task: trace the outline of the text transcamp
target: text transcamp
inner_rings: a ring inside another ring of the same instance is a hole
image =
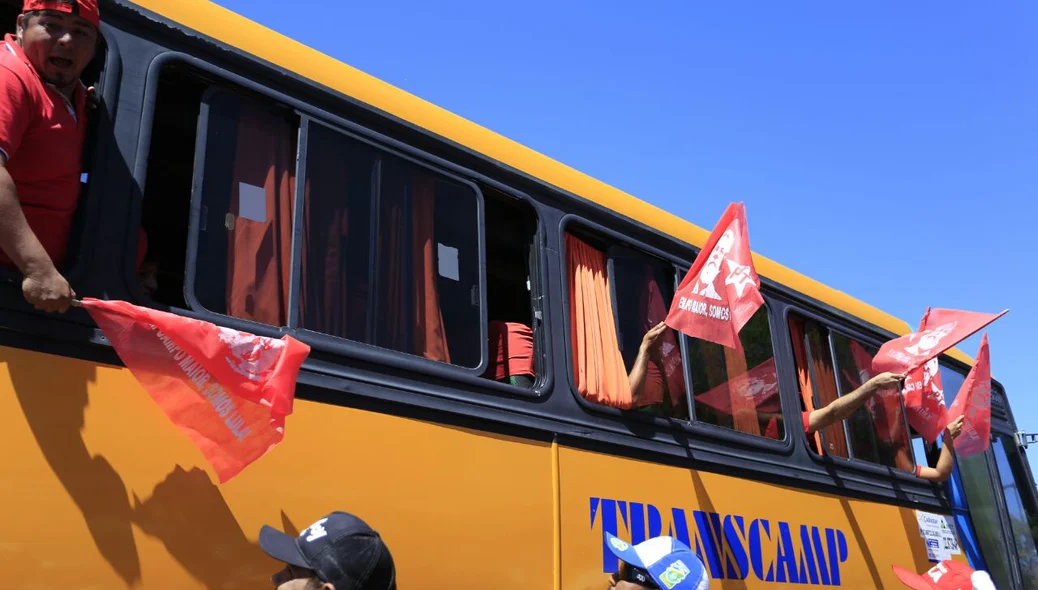
[[[602,567],[605,574],[618,570],[618,560],[606,546],[604,533],[608,532],[636,544],[658,535],[670,535],[688,545],[708,568],[712,579],[746,580],[752,576],[763,582],[828,586],[841,586],[841,565],[848,560],[848,546],[846,536],[840,529],[785,522],[749,516],[673,508],[665,512],[650,504],[603,498],[590,497],[590,525],[602,545]]]

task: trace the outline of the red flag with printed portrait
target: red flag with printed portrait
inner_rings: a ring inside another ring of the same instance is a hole
[[[984,333],[975,363],[958,393],[948,413],[949,420],[954,420],[961,416],[965,416],[961,432],[954,442],[955,452],[962,458],[984,452],[990,446],[991,418],[991,379],[988,338]]]
[[[201,321],[134,305],[121,301],[103,301],[87,298],[82,303],[128,368],[175,425],[197,445],[216,472],[220,482],[225,482],[280,443],[284,435],[285,417],[292,412],[297,374],[310,350],[308,346],[288,336],[281,339],[266,338]]]
[[[745,207],[742,203],[731,203],[715,227],[678,289],[666,320],[667,325],[690,336],[740,350],[741,346],[738,334],[764,302],[760,292],[760,281],[754,269],[747,227]]]
[[[996,314],[944,309],[933,309],[925,319],[926,329],[885,342],[875,357],[872,366],[874,372],[890,372],[902,374],[919,367],[985,327],[1008,312],[1008,309]]]
[[[903,388],[907,419],[910,425],[928,442],[934,442],[948,424],[946,403],[943,392],[943,385],[940,373],[939,361],[936,357],[907,373]],[[919,332],[923,332],[930,327],[931,308],[927,309],[920,323]]]

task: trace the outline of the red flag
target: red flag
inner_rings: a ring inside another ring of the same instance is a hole
[[[922,365],[908,372],[903,387],[908,422],[927,442],[934,442],[943,431],[948,422],[946,406],[938,358],[934,357]],[[920,323],[919,331],[924,332],[930,325],[931,309],[928,308]]]
[[[926,329],[891,340],[883,344],[873,361],[872,367],[875,372],[884,372],[905,373],[922,365],[978,331],[1009,311],[1005,310],[998,314],[981,313],[946,309],[934,309],[924,318]]]
[[[87,298],[82,302],[128,368],[175,425],[197,445],[216,472],[222,484],[280,443],[283,437],[285,417],[292,412],[296,377],[310,350],[308,346],[288,336],[279,340],[262,337],[159,311],[135,306],[121,301],[103,301]]]
[[[955,439],[954,446],[957,454],[962,458],[984,452],[989,447],[991,426],[991,408],[990,404],[991,382],[989,352],[987,334],[984,333],[975,364],[967,376],[948,414],[950,420],[956,419],[960,416],[965,415],[960,436]]]
[[[705,404],[719,411],[729,415],[733,414],[732,408],[733,404],[730,389],[733,387],[739,397],[746,401],[745,406],[762,413],[781,413],[781,408],[779,394],[779,386],[774,358],[771,358],[743,374],[731,377],[731,379],[708,391],[695,396],[695,401]]]
[[[760,281],[753,267],[744,204],[730,203],[675,294],[672,306],[666,320],[667,325],[690,336],[741,350],[738,334],[764,302],[759,290]]]

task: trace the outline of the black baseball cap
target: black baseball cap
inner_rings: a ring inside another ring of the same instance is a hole
[[[320,580],[333,584],[337,590],[392,590],[396,588],[394,563],[388,548],[378,533],[356,516],[338,510],[323,517],[307,528],[296,538],[266,525],[261,528],[259,539],[260,546],[270,557],[295,566],[312,570]]]

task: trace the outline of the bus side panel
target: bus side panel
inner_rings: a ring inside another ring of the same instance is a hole
[[[560,451],[563,589],[600,590],[618,563],[603,542],[605,530],[633,544],[661,534],[677,537],[699,554],[714,581],[710,588],[780,588],[791,584],[856,588],[902,587],[891,568],[894,563],[921,572],[931,567],[914,510],[883,504],[849,499],[721,475],[562,447]],[[953,559],[966,561],[960,551]]]
[[[0,566],[11,588],[116,588],[139,584],[146,588],[268,588],[270,575],[282,567],[261,553],[255,542],[262,524],[299,531],[330,510],[353,511],[384,535],[397,563],[400,588],[445,587],[543,588],[553,586],[552,456],[550,444],[510,438],[404,418],[299,400],[287,421],[285,442],[222,486],[199,452],[172,424],[126,369],[0,346],[0,412],[6,419],[1,434],[3,479],[0,496],[5,515],[0,526]]]

